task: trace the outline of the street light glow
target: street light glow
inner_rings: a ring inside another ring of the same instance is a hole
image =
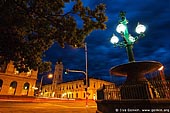
[[[161,66],[158,70],[160,71],[164,69],[164,66]]]
[[[112,38],[111,38],[110,42],[114,44],[118,43],[119,40],[118,37],[113,34]]]
[[[138,24],[136,28],[136,32],[139,34],[144,33],[146,29],[146,27],[144,25],[140,24]]]
[[[135,38],[130,35],[129,34],[129,39],[131,42],[135,42]]]
[[[31,87],[35,90],[38,90],[38,87]]]
[[[125,31],[126,27],[125,25],[121,24],[120,24],[116,27],[116,31],[119,33],[121,33]]]
[[[53,74],[48,74],[48,78],[52,78],[53,76]]]

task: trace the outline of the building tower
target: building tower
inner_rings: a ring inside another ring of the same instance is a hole
[[[52,96],[54,96],[54,91],[55,93],[56,86],[58,83],[62,83],[63,79],[63,65],[61,61],[62,60],[58,60],[56,63],[53,77],[52,85],[52,89],[53,93]]]

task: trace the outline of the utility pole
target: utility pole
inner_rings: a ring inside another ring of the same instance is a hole
[[[88,66],[87,53],[87,45],[85,42],[85,55],[86,67],[86,71],[76,70],[74,70],[66,69],[66,73],[70,72],[83,73],[85,75],[86,83],[85,87],[86,99],[86,107],[88,107],[88,91],[87,91],[89,83],[88,82]]]
[[[86,86],[85,90],[86,94],[86,107],[88,107],[88,92],[87,91],[89,82],[88,84],[88,65],[87,52],[87,44],[85,42],[85,54],[86,68]]]

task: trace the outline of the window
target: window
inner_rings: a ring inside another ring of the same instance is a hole
[[[78,84],[76,84],[76,88],[78,88]]]
[[[14,89],[16,89],[17,85],[17,83],[18,82],[15,81],[11,82],[10,87]]]
[[[69,94],[69,98],[71,98],[71,94]]]
[[[15,95],[17,86],[17,82],[16,81],[12,81],[14,82],[11,82],[9,90],[10,90],[10,94]]]
[[[0,91],[1,91],[3,83],[3,80],[0,79]]]
[[[78,93],[76,93],[76,98],[78,98]]]
[[[95,82],[94,84],[94,89],[95,87]]]

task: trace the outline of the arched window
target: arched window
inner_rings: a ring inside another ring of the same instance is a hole
[[[27,82],[26,82],[23,87],[24,90],[29,90],[29,88],[30,84]]]
[[[14,82],[11,82],[9,90],[9,94],[14,95],[15,95],[16,90],[17,86],[17,82],[16,81],[12,81]]]
[[[23,86],[22,93],[22,95],[28,95],[30,85],[27,81]]]
[[[3,83],[3,81],[4,80],[0,79],[0,91],[1,91]]]
[[[11,82],[10,87],[11,88],[16,89],[17,85],[17,83],[18,82],[15,81]]]

